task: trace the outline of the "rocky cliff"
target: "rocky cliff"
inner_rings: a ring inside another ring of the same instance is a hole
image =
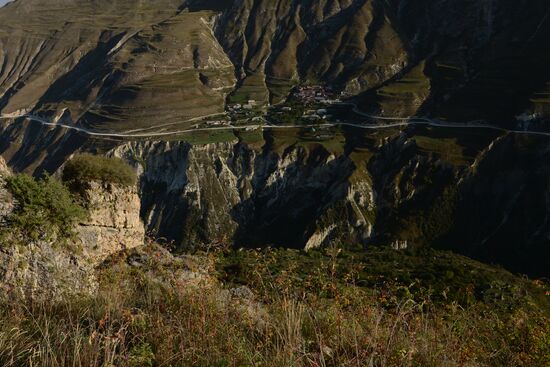
[[[489,261],[500,262],[516,270],[540,274],[546,272],[548,247],[550,232],[547,221],[549,210],[545,201],[535,198],[548,196],[547,165],[534,166],[548,154],[544,140],[488,133],[456,135],[430,130],[414,130],[358,135],[356,131],[325,132],[325,141],[292,142],[291,137],[267,131],[262,144],[248,142],[242,138],[216,144],[194,145],[183,142],[135,142],[122,145],[110,153],[129,160],[141,170],[141,214],[150,233],[183,249],[230,243],[246,247],[276,246],[306,248],[337,244],[353,246],[385,244],[400,248],[430,246],[447,248]],[[488,173],[497,166],[499,174]]]
[[[0,288],[4,297],[45,298],[59,297],[66,293],[90,294],[96,290],[97,284],[95,268],[111,255],[129,249],[144,245],[144,228],[139,216],[139,200],[135,189],[125,188],[91,182],[83,190],[85,200],[90,216],[76,227],[74,237],[67,240],[49,239],[30,240],[23,242],[13,242],[2,238],[0,242]],[[1,225],[6,225],[5,220],[17,206],[2,180],[0,190],[1,205],[0,220]],[[2,169],[0,179],[11,173]]]
[[[116,148],[114,154],[127,158],[136,157],[143,160],[144,169],[141,180],[142,214],[151,230],[163,237],[188,247],[220,242],[233,242],[241,246],[262,246],[271,245],[301,248],[319,246],[330,240],[366,240],[370,236],[372,224],[370,217],[373,205],[369,183],[352,179],[355,170],[354,163],[347,157],[334,155],[320,147],[310,150],[298,147],[289,147],[282,155],[269,150],[257,150],[235,141],[194,147],[186,143],[133,143]]]
[[[95,182],[91,181],[84,189],[84,199],[88,213],[88,219],[79,225],[77,229],[77,236],[80,244],[84,250],[85,254],[93,263],[98,264],[110,255],[120,251],[137,247],[144,244],[145,232],[143,223],[140,217],[140,200],[136,188],[107,183]]]

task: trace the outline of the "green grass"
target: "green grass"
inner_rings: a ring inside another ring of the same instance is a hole
[[[403,77],[394,82],[382,87],[379,91],[379,95],[390,97],[397,97],[404,94],[413,94],[421,92],[423,93],[430,88],[430,81],[424,74],[425,63],[421,62]]]
[[[423,102],[425,98],[429,95],[431,86],[430,79],[424,74],[425,62],[421,62],[413,68],[406,74],[402,77],[385,85],[376,91],[377,95],[376,97],[377,101],[386,116],[408,116],[415,115],[418,108]]]
[[[319,146],[320,146],[329,152],[336,155],[341,155],[344,153],[344,149],[346,142],[344,135],[341,132],[334,129],[328,129],[318,129],[314,132],[309,129],[302,130],[299,137],[300,138],[296,145],[306,148],[307,151],[312,150]]]
[[[233,131],[228,129],[229,130],[222,130],[202,131],[190,132],[180,136],[175,136],[170,140],[184,141],[194,145],[200,145],[220,143],[229,142],[233,142],[238,140]]]
[[[421,151],[429,153],[434,153],[444,160],[455,165],[461,166],[462,165],[468,165],[469,161],[465,157],[463,147],[458,144],[456,138],[450,138],[446,139],[442,138],[433,138],[426,136],[415,135],[413,139],[415,140],[417,146]]]
[[[546,82],[545,85],[541,90],[534,94],[534,96],[529,100],[533,103],[537,105],[542,105],[547,107],[550,103],[550,82]]]
[[[458,166],[469,165],[473,163],[480,153],[488,147],[501,134],[503,133],[489,130],[475,129],[452,129],[425,127],[415,127],[411,140],[414,140],[420,152],[424,154],[434,154],[439,158],[451,164]]]
[[[239,139],[239,141],[250,146],[257,148],[261,148],[265,143],[262,129],[256,129],[252,131],[240,130],[235,130],[235,134]]]
[[[414,249],[399,251],[385,247],[355,248],[351,247],[348,251],[333,247],[309,252],[282,249],[246,250],[221,254],[218,263],[218,270],[224,282],[246,285],[259,290],[267,299],[281,292],[314,294],[319,297],[331,299],[338,296],[339,292],[351,287],[358,287],[374,297],[381,292],[387,295],[386,306],[391,308],[398,305],[403,299],[403,294],[416,302],[428,302],[439,305],[458,304],[464,307],[481,304],[505,312],[512,309],[530,309],[534,307],[550,313],[550,300],[544,293],[544,288],[539,288],[535,283],[518,277],[502,269],[489,266],[450,252],[431,249]]]
[[[266,84],[264,79],[265,77],[263,73],[256,73],[247,76],[242,82],[242,83],[229,97],[229,103],[245,103],[249,100],[254,100],[260,104],[268,101],[268,92]]]

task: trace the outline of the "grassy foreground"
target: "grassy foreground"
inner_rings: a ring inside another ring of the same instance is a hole
[[[101,272],[101,286],[97,296],[69,299],[59,302],[26,303],[14,302],[0,306],[0,365],[7,366],[271,366],[548,366],[550,354],[550,326],[544,298],[545,285],[517,278],[514,284],[524,296],[518,300],[503,294],[486,298],[475,296],[466,302],[433,298],[424,286],[403,288],[403,283],[381,268],[397,260],[413,260],[416,255],[388,255],[391,260],[381,260],[385,255],[373,255],[380,267],[362,277],[369,278],[376,271],[380,276],[379,286],[360,284],[358,274],[371,266],[363,259],[351,259],[351,255],[334,252],[308,254],[292,251],[273,250],[211,253],[200,256],[208,273],[218,275],[190,285],[175,275],[182,267],[192,269],[193,265],[179,265],[167,260],[158,247],[149,246],[137,266],[135,253],[115,258]],[[467,260],[456,259],[457,265],[468,266]],[[498,270],[495,278],[508,273]]]

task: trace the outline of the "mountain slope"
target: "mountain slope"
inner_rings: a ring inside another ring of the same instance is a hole
[[[55,3],[38,0],[22,0],[9,5],[0,11],[2,52],[0,58],[3,65],[0,80],[0,109],[7,116],[29,111],[52,117],[61,115],[71,121],[101,129],[116,130],[154,126],[172,119],[184,120],[197,116],[223,111],[225,90],[234,84],[233,67],[219,46],[211,31],[212,12],[182,13],[179,9],[181,3],[174,1],[149,3],[138,1],[68,1]]]
[[[384,117],[426,115],[453,121],[483,120],[498,126],[545,128],[549,109],[550,63],[550,3],[544,0],[432,0],[256,0],[234,1],[208,0],[161,0],[153,3],[140,0],[17,0],[0,10],[0,152],[15,170],[38,174],[57,171],[71,154],[79,151],[121,155],[141,170],[141,214],[153,235],[176,242],[181,248],[225,241],[247,246],[315,247],[336,241],[348,243],[444,247],[532,274],[547,274],[548,245],[550,238],[546,139],[488,130],[407,127],[375,131],[353,128],[271,128],[243,131],[203,130],[170,136],[133,138],[92,136],[58,126],[46,126],[20,116],[27,113],[102,133],[155,132],[192,128],[202,116],[216,116],[232,104],[253,99],[261,104],[282,102],[295,85],[327,85],[364,111]]]
[[[236,100],[251,98],[265,102],[280,102],[293,86],[300,83],[328,83],[352,96],[359,94],[359,101],[363,109],[388,115],[403,116],[426,113],[459,120],[486,118],[500,123],[524,112],[548,114],[549,52],[545,44],[550,34],[550,5],[544,0],[497,1],[443,0],[434,1],[314,0],[185,1],[165,0],[152,4],[138,1],[19,0],[0,10],[1,69],[0,74],[0,111],[4,116],[32,110],[53,116],[67,108],[73,121],[102,129],[126,129],[156,126],[167,120],[184,121],[189,118],[223,111],[224,99],[229,91]]]
[[[419,109],[456,119],[473,118],[507,119],[526,110],[548,113],[548,99],[534,97],[547,91],[549,51],[545,45],[550,33],[550,5],[544,1],[459,1],[455,0],[433,1],[338,1],[334,0],[304,1],[277,1],[258,0],[236,3],[220,18],[217,34],[239,70],[245,89],[249,79],[264,78],[271,100],[278,100],[285,80],[290,84],[304,81],[334,84],[352,93],[366,92],[363,99],[364,108],[390,115],[401,116],[413,115]],[[425,81],[433,87],[431,93],[424,88],[410,87],[410,71],[416,69],[414,80]]]

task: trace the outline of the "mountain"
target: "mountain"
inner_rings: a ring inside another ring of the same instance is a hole
[[[491,0],[483,1],[450,0],[426,1],[308,0],[282,1],[189,1],[163,0],[150,5],[141,1],[67,1],[19,0],[0,10],[3,69],[0,74],[0,109],[6,116],[23,110],[55,115],[65,111],[74,122],[100,129],[120,130],[159,124],[163,121],[188,118],[223,111],[225,95],[254,97],[258,101],[275,102],[285,98],[291,87],[299,83],[327,83],[358,97],[364,109],[392,116],[409,116],[419,113],[436,115],[451,119],[481,119],[508,120],[523,113],[548,113],[549,72],[546,66],[550,58],[546,42],[550,34],[549,5],[544,0],[507,2]]]
[[[231,87],[234,82],[232,65],[212,34],[210,24],[214,12],[206,11],[191,14],[177,9],[182,5],[177,1],[166,1],[153,4],[137,1],[57,1],[16,1],[2,10],[2,52],[1,103],[2,113],[8,115],[23,111],[31,111],[45,115],[63,114],[75,122],[96,128],[120,130],[140,126],[153,126],[174,118],[182,119],[223,111],[224,89]]]
[[[543,1],[351,1],[261,1],[235,2],[220,19],[217,34],[221,42],[229,52],[245,87],[265,82],[269,98],[277,100],[285,81],[320,81],[337,85],[353,94],[361,94],[365,109],[377,110],[390,116],[413,115],[419,111],[455,119],[510,118],[527,110],[548,113],[548,65],[549,53],[545,44],[550,32],[550,24],[546,21],[550,10],[548,3]]]
[[[72,154],[79,151],[122,156],[140,172],[141,216],[151,234],[175,243],[180,250],[225,241],[241,246],[310,248],[335,243],[366,246],[378,244],[401,248],[431,246],[453,250],[518,271],[548,276],[550,231],[549,175],[546,127],[550,110],[550,48],[550,3],[544,0],[385,0],[157,0],[17,0],[0,9],[0,152],[14,170],[32,173],[56,172]],[[259,127],[252,121],[280,113],[278,105],[299,111],[301,102],[288,97],[304,86],[324,86],[348,104],[338,107],[331,127],[305,126],[291,119],[295,127]],[[251,101],[256,102],[254,113],[240,130],[212,127],[233,106]],[[411,122],[420,116],[457,125],[420,126]],[[389,118],[406,121],[383,129]],[[528,129],[544,134],[517,134],[512,131]],[[359,126],[339,125],[338,120]],[[472,120],[484,122],[472,127]]]

